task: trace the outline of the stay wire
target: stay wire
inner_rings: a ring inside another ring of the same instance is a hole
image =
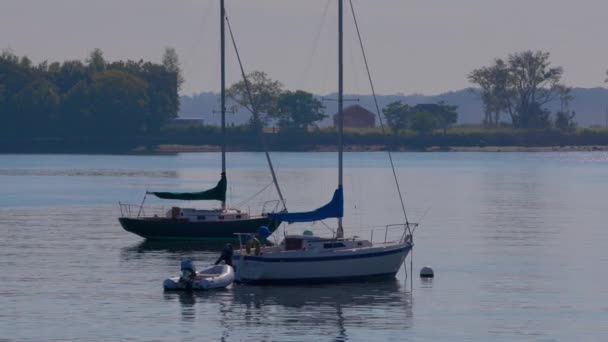
[[[383,134],[386,134],[386,131],[383,122],[375,90],[372,79],[370,70],[365,51],[356,16],[354,6],[352,0],[349,0],[350,5],[353,18],[356,30],[362,53],[363,58],[371,89],[377,113]],[[387,150],[388,154],[399,197],[405,220],[407,228],[411,237],[411,232],[408,217],[406,211],[404,199],[401,191],[393,160],[391,151]]]
[[[304,80],[310,75],[310,71],[312,66],[313,60],[316,54],[319,49],[319,45],[321,35],[326,23],[328,11],[331,0],[327,0],[324,10],[321,23],[318,26],[318,30],[316,33],[313,44],[313,48],[305,67],[304,71],[300,77],[298,84],[304,85]]]
[[[256,108],[255,105],[250,87],[250,85],[246,75],[235,39],[226,10],[224,10],[225,18],[231,39],[239,65],[240,69],[244,82],[246,90],[251,106],[251,110],[255,120],[260,120],[259,113]],[[281,191],[273,166],[267,147],[264,137],[263,127],[259,134],[261,143],[264,151],[267,162],[269,166],[274,184],[282,204],[285,211],[287,210],[286,203]]]
[[[236,207],[239,208],[243,206],[251,201],[259,195],[261,194],[271,186],[273,185],[273,182],[271,182],[265,186],[260,190],[245,200],[239,203]]]

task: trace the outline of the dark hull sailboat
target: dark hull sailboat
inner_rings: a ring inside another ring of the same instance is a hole
[[[244,220],[224,222],[191,222],[181,219],[153,218],[130,218],[124,217],[119,219],[121,225],[127,231],[150,240],[205,240],[234,242],[238,239],[235,233],[247,233],[256,234],[260,226],[266,226],[273,233],[281,223],[264,216],[263,217],[251,218]]]
[[[236,232],[243,232],[255,234],[261,226],[266,226],[272,233],[278,226],[280,221],[270,219],[264,207],[261,214],[252,216],[247,212],[236,209],[225,209],[225,199],[227,179],[223,172],[221,179],[215,188],[205,191],[184,193],[162,192],[147,192],[146,195],[153,195],[162,199],[198,201],[203,200],[215,200],[222,201],[223,209],[205,209],[174,207],[165,212],[156,211],[155,215],[146,215],[147,209],[142,206],[134,206],[120,203],[122,217],[118,219],[122,227],[127,231],[148,239],[161,240],[209,240],[236,241]]]
[[[220,0],[221,62],[221,130],[222,134],[221,149],[221,159],[222,167],[221,178],[216,187],[205,191],[197,192],[146,192],[146,195],[152,195],[160,199],[190,201],[221,201],[221,209],[202,209],[173,207],[168,211],[146,216],[144,205],[134,206],[120,203],[121,212],[120,223],[125,230],[148,239],[159,240],[216,240],[235,241],[238,237],[233,233],[242,232],[255,234],[261,226],[266,226],[270,232],[274,232],[281,222],[270,219],[268,215],[278,209],[278,205],[271,211],[266,211],[265,204],[260,214],[252,215],[241,210],[228,208],[226,201],[227,178],[226,173],[226,121],[225,46],[225,15],[224,0]],[[270,169],[274,184],[283,207],[281,211],[286,211],[285,202],[279,187],[269,154],[265,151],[266,159]]]

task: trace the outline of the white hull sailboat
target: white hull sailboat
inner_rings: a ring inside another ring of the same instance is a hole
[[[258,240],[249,240],[249,245],[253,244],[258,246],[252,253],[251,248],[243,248],[243,239],[254,239],[246,234],[239,234],[242,248],[235,253],[234,262],[236,268],[235,281],[243,283],[256,283],[260,284],[275,283],[283,284],[302,283],[326,283],[331,282],[365,280],[383,278],[394,278],[413,246],[413,229],[418,225],[408,222],[404,207],[405,224],[387,225],[384,242],[379,243],[355,237],[345,238],[342,224],[343,208],[343,66],[342,30],[343,22],[343,0],[339,0],[339,59],[338,126],[339,132],[338,175],[338,186],[331,201],[327,204],[311,212],[269,214],[269,217],[277,221],[290,223],[303,222],[313,222],[331,218],[338,218],[338,227],[333,237],[325,238],[309,235],[287,235],[281,243],[275,246],[260,248]],[[395,236],[394,229],[400,230],[397,238],[388,242],[389,229],[394,231],[390,236]],[[400,195],[396,174],[394,173],[398,191]]]
[[[236,281],[243,283],[265,284],[322,283],[348,281],[383,279],[394,278],[403,263],[406,256],[411,249],[413,245],[410,241],[398,241],[372,244],[369,240],[324,238],[302,235],[291,235],[285,237],[284,241],[280,246],[262,248],[259,255],[240,254],[235,256],[236,274]]]

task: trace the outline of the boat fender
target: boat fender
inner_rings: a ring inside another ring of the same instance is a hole
[[[251,254],[251,250],[253,246],[254,249],[254,253],[256,256],[260,254],[260,242],[256,238],[252,238],[246,242],[246,252],[247,254]]]
[[[260,226],[258,229],[258,236],[263,240],[267,239],[271,234],[269,228],[266,226]]]
[[[434,278],[434,272],[432,268],[428,266],[425,266],[421,269],[420,273],[420,277],[423,278]]]

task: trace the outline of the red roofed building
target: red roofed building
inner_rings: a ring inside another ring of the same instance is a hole
[[[344,128],[371,128],[375,127],[375,115],[363,107],[359,105],[353,105],[348,107],[343,110],[344,118]],[[338,125],[338,113],[333,115],[334,126],[337,127]]]

